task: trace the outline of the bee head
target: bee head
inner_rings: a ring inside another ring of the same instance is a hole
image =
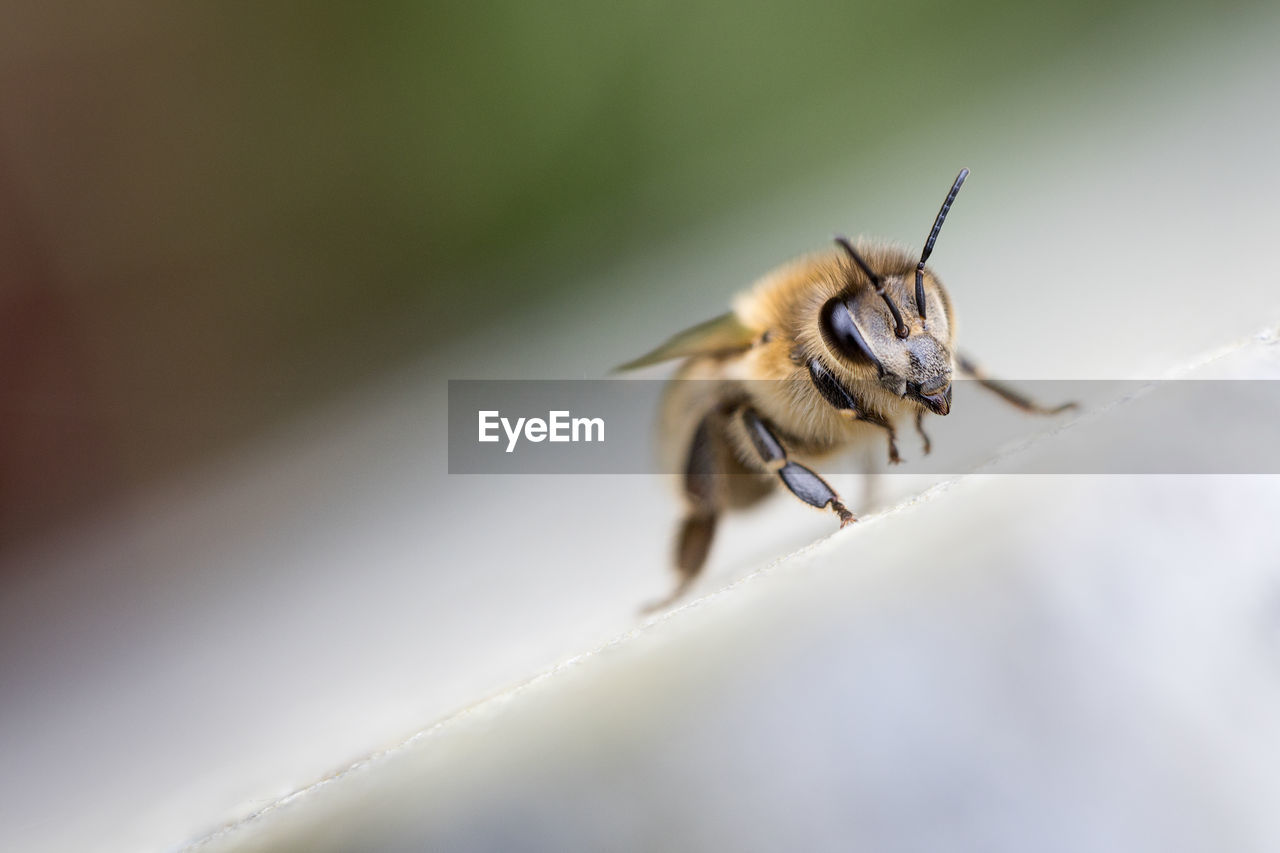
[[[873,289],[864,287],[831,299],[821,309],[820,327],[827,344],[846,364],[874,368],[878,385],[896,396],[908,398],[938,414],[945,415],[950,411],[951,397],[952,355],[949,345],[950,329],[944,312],[925,329],[914,310],[908,309],[901,317],[908,330],[906,338],[897,337],[895,316],[886,311],[880,296]],[[905,275],[886,278],[886,286],[905,287]]]
[[[907,285],[912,272],[910,257],[889,253],[878,259],[879,272],[872,267],[845,237],[838,237],[836,241],[852,263],[850,285],[843,294],[828,301],[821,310],[820,325],[824,338],[846,361],[875,367],[880,385],[898,396],[907,398],[942,416],[950,412],[952,365],[950,318],[945,310],[930,319],[929,304],[944,305],[939,286],[925,267],[953,201],[969,172],[962,169],[943,203],[918,262],[914,266],[914,294]]]

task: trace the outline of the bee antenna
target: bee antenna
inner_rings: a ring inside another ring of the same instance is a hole
[[[926,243],[916,270],[915,283],[915,298],[919,315],[922,320],[926,318],[925,298],[923,281],[923,277],[926,261],[930,256],[943,223],[957,194],[969,173],[968,168],[962,168],[941,207]]]
[[[898,308],[884,288],[883,278],[874,272],[844,236],[836,236],[836,241],[852,259],[863,272],[872,282],[878,295],[885,301],[895,321],[895,334],[900,338],[908,338],[908,332]]]

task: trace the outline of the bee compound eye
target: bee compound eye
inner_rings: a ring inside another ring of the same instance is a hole
[[[823,306],[820,317],[821,331],[828,342],[833,348],[847,359],[857,362],[870,362],[883,374],[883,366],[870,348],[858,327],[846,302],[838,297],[830,300]]]

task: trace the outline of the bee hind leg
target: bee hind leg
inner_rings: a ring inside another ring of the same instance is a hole
[[[713,539],[719,514],[695,511],[689,512],[682,520],[677,538],[676,567],[679,577],[675,587],[666,597],[651,602],[643,607],[641,612],[646,614],[666,608],[684,595],[693,583],[705,562]]]
[[[694,511],[687,514],[682,521],[677,540],[677,568],[683,578],[692,578],[697,574],[705,563],[714,536],[719,514],[708,512]]]
[[[670,594],[643,607],[641,612],[646,613],[665,608],[683,595],[693,583],[704,565],[712,543],[719,515],[726,502],[724,478],[721,473],[722,461],[725,457],[722,433],[716,428],[715,415],[707,415],[696,428],[689,449],[683,476],[683,488],[688,509],[677,534],[675,566],[679,576],[676,587]]]

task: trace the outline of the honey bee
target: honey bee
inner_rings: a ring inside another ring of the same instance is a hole
[[[956,353],[953,308],[943,284],[926,264],[954,201],[969,172],[962,168],[943,202],[919,257],[897,246],[836,238],[837,250],[800,258],[772,272],[736,299],[730,312],[682,332],[649,353],[617,369],[629,370],[677,358],[684,359],[663,395],[661,446],[665,470],[681,471],[685,513],[676,538],[675,566],[679,576],[674,592],[648,609],[667,606],[686,591],[705,563],[722,512],[755,504],[780,484],[805,504],[834,513],[842,527],[857,521],[843,499],[806,463],[871,441],[886,440],[889,463],[900,462],[896,439],[900,422],[912,417],[927,455],[931,444],[922,424],[926,412],[945,417],[951,410],[953,373],[967,374],[1011,404],[1031,413],[1054,414],[1075,404],[1044,407],[985,375],[974,362]]]

